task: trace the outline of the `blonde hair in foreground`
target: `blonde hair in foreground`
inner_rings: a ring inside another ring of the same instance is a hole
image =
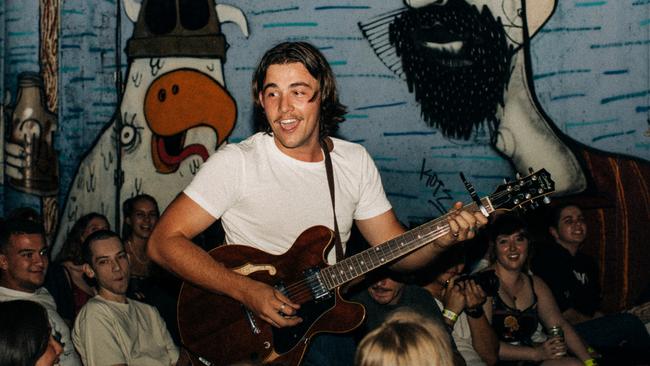
[[[403,365],[416,366],[453,366],[453,359],[450,338],[444,327],[434,321],[406,308],[401,308],[389,315],[383,324],[366,335],[361,342],[356,352],[355,361],[355,366],[399,366]]]

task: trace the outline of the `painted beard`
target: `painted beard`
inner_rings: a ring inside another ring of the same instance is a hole
[[[420,103],[422,116],[428,124],[441,130],[444,136],[468,140],[473,132],[485,119],[491,132],[496,130],[499,122],[495,114],[499,103],[503,105],[504,89],[508,80],[512,46],[508,46],[501,21],[495,18],[485,5],[480,13],[477,8],[462,1],[452,1],[444,6],[430,6],[408,10],[396,16],[394,22],[389,27],[389,39],[401,60],[409,91],[415,91],[416,101]]]

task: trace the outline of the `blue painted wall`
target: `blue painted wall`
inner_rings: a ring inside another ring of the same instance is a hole
[[[343,102],[349,106],[349,116],[339,131],[344,138],[361,143],[370,151],[380,169],[386,190],[401,220],[405,222],[418,222],[441,213],[455,200],[468,200],[457,171],[464,171],[483,196],[504,178],[513,174],[510,164],[489,146],[487,132],[481,129],[468,141],[449,139],[424,123],[420,116],[420,109],[406,85],[380,62],[359,30],[357,23],[404,6],[400,0],[370,1],[233,1],[227,2],[242,9],[249,21],[250,37],[246,38],[230,23],[222,27],[230,45],[224,70],[226,85],[238,104],[238,121],[230,141],[240,141],[252,133],[249,87],[252,70],[263,52],[272,45],[283,40],[306,40],[318,46],[329,60],[337,76]],[[533,69],[536,92],[545,111],[566,134],[589,146],[650,160],[650,140],[648,120],[650,104],[650,0],[586,1],[560,0],[556,13],[532,42]],[[61,4],[59,126],[56,145],[59,152],[61,183],[60,200],[62,205],[79,161],[116,111],[118,98],[113,73],[126,68],[126,56],[122,54],[121,63],[116,65],[116,49],[122,52],[133,26],[124,14],[120,14],[121,32],[116,32],[118,0],[65,0]],[[20,71],[38,71],[38,1],[0,1],[0,22],[3,26],[1,67],[3,80],[0,91],[15,94],[16,76]],[[39,207],[39,199],[15,191],[7,186],[0,186],[0,213],[22,205]]]

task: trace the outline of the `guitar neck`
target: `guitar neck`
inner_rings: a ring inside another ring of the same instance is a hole
[[[448,219],[449,213],[426,223],[382,244],[375,246],[321,270],[321,277],[329,290],[336,288],[352,280],[418,249],[447,234],[450,230]],[[495,211],[488,197],[484,197],[481,201],[488,214]],[[466,211],[476,212],[481,211],[475,202],[464,206]]]

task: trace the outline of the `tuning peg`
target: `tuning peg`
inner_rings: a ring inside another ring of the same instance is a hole
[[[528,168],[530,174],[534,173],[534,169],[531,167]]]
[[[551,200],[548,196],[545,196],[542,201],[543,201],[544,204],[550,204]]]
[[[521,175],[518,171],[516,174],[516,179],[519,180],[521,179]]]

